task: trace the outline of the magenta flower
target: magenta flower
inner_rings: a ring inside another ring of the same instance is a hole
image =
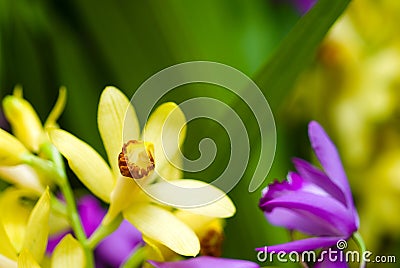
[[[257,268],[260,266],[257,264],[249,261],[221,258],[205,256],[198,257],[189,259],[181,261],[169,262],[162,262],[148,261],[156,268],[207,268],[211,267],[228,268]]]
[[[126,261],[137,247],[139,245],[143,242],[140,232],[125,219],[120,225],[117,230],[100,242],[96,248],[94,254],[96,264],[96,268],[109,267],[118,267]],[[101,207],[100,203],[97,199],[90,195],[86,195],[78,201],[78,210],[86,235],[89,236],[94,232],[101,222],[106,213],[105,209]],[[60,240],[68,233],[73,231],[69,231],[56,237],[50,237],[47,246],[47,252],[51,253]]]
[[[317,122],[313,121],[309,125],[309,138],[313,149],[324,171],[301,159],[293,159],[297,172],[289,172],[287,180],[273,183],[264,190],[259,206],[264,212],[266,217],[272,224],[285,227],[291,230],[296,230],[314,237],[266,247],[268,252],[277,251],[289,252],[294,251],[299,252],[335,246],[339,239],[348,240],[359,227],[358,215],[353,202],[351,190],[337,150],[327,134]],[[262,252],[266,248],[258,248]]]
[[[128,221],[124,220],[117,230],[100,242],[96,248],[94,253],[96,268],[116,267],[120,267],[143,242],[141,233],[132,225]],[[157,268],[163,268],[174,267],[178,268],[183,267],[187,268],[218,267],[224,268],[225,267],[233,268],[237,267],[246,268],[255,268],[259,267],[257,264],[249,261],[202,256],[201,257],[193,258],[187,260],[172,262],[162,262],[148,261]],[[99,201],[91,195],[85,195],[78,202],[78,210],[86,235],[90,236],[100,224],[106,213],[105,209],[102,208]],[[47,247],[47,253],[51,254],[54,249],[64,236],[72,231],[70,230],[60,235],[51,237],[50,236]]]

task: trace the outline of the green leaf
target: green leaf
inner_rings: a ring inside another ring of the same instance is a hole
[[[283,99],[291,89],[297,77],[312,60],[319,45],[333,24],[346,8],[351,0],[339,0],[335,1],[327,0],[319,0],[315,6],[305,16],[301,18],[284,40],[268,62],[258,73],[255,78],[255,81],[264,93],[270,103],[272,109],[277,108],[281,103]]]
[[[320,43],[333,24],[346,8],[350,0],[340,0],[336,1],[320,0],[309,13],[302,17],[287,36],[267,63],[258,73],[255,77],[255,81],[266,97],[274,114],[282,103],[284,99],[290,92],[298,76],[313,59]],[[246,122],[252,148],[249,165],[243,178],[231,195],[237,207],[236,219],[231,221],[227,229],[227,244],[229,253],[239,258],[255,259],[254,247],[285,242],[286,235],[283,229],[271,227],[264,218],[260,210],[257,206],[263,186],[253,193],[248,193],[248,187],[254,171],[258,163],[260,143],[259,133],[257,124]],[[290,164],[289,160],[291,156],[290,140],[285,139],[285,134],[281,123],[277,121],[278,143],[276,157],[267,181],[277,177],[283,179],[288,170]],[[242,236],[240,250],[236,247],[230,247],[232,236],[239,234],[242,230],[246,230],[246,238]],[[243,118],[252,118],[251,110],[243,110],[246,112],[239,114]],[[236,109],[243,105],[239,100],[233,104],[232,108]]]

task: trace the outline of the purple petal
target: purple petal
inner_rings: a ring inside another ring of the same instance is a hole
[[[71,231],[67,231],[60,234],[50,236],[47,243],[46,254],[47,252],[50,256],[51,255],[55,248],[62,239],[66,234],[71,233]]]
[[[353,219],[358,227],[358,216],[355,209],[349,184],[339,155],[337,150],[335,146],[323,128],[315,121],[309,122],[309,136],[312,147],[325,172],[332,182],[336,184],[340,188],[343,193],[345,197],[347,206],[353,215]]]
[[[106,267],[110,266],[113,267],[117,267],[123,263],[130,256],[132,252],[142,240],[141,233],[127,221],[123,221],[117,230],[103,240],[97,247],[95,251],[96,260],[98,266]],[[89,236],[93,233],[100,224],[106,212],[101,206],[100,202],[92,196],[88,195],[81,198],[78,203],[78,209],[85,232]]]
[[[320,170],[308,162],[302,159],[294,158],[293,162],[298,172],[303,179],[308,182],[316,185],[338,200],[343,203],[343,205],[347,206],[346,200],[344,195],[340,188],[324,173]]]
[[[309,238],[290,242],[271,246],[267,246],[255,249],[258,251],[262,251],[270,253],[273,252],[277,253],[280,251],[288,253],[293,251],[300,252],[322,248],[327,248],[336,245],[337,241],[345,238],[341,237],[312,237],[314,238]]]
[[[87,195],[83,197],[78,201],[78,210],[86,235],[89,236],[93,233],[100,224],[102,220],[105,215],[105,210],[101,207],[100,203],[97,199],[90,195]]]
[[[305,211],[300,211],[292,209],[280,208],[275,208],[269,213],[265,213],[265,215],[271,224],[278,226],[283,226],[290,230],[297,230],[301,232],[306,233],[310,235],[317,236],[331,235],[333,233],[337,232],[337,230],[332,230],[330,225],[325,222],[318,219],[311,221],[312,218],[315,218],[315,215]]]
[[[260,201],[260,204],[264,203],[275,198],[284,195],[289,193],[287,192],[295,192],[301,190],[301,189],[303,185],[303,180],[301,177],[297,176],[290,176],[290,172],[288,175],[288,179],[281,182],[277,181],[275,181],[264,189],[263,191],[263,195]]]
[[[187,260],[171,262],[163,262],[147,261],[152,265],[157,268],[208,268],[212,267],[225,268],[256,268],[261,267],[257,264],[249,261],[223,258],[219,258],[206,256],[199,256],[201,257],[192,258]]]
[[[124,220],[116,231],[106,238],[100,243],[96,249],[96,256],[101,260],[103,264],[106,264],[112,267],[117,267],[121,265],[131,254],[140,243],[142,243],[142,237],[140,232],[128,222]]]
[[[329,235],[338,231],[336,229],[332,230],[331,225],[326,223],[325,221],[315,220],[311,222],[310,220],[316,216],[309,212],[285,208],[276,208],[271,211],[264,214],[272,224],[279,226],[283,226],[291,230],[297,230],[312,235],[320,236]],[[264,191],[264,196],[261,200],[260,204],[262,205],[276,197],[295,194],[299,191],[306,191],[327,196],[327,193],[321,193],[321,190],[310,187],[311,183],[305,182],[297,173],[292,172],[288,174],[288,179],[282,182],[275,182]]]
[[[306,192],[297,191],[284,195],[278,197],[260,204],[260,206],[265,212],[269,221],[275,221],[269,217],[273,214],[268,214],[276,208],[284,208],[299,211],[307,212],[315,217],[309,219],[310,228],[313,226],[321,226],[321,224],[326,224],[332,232],[325,235],[338,236],[336,235],[349,236],[357,229],[349,212],[340,202],[333,198],[328,196],[322,196]]]

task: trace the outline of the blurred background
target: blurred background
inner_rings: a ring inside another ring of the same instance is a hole
[[[60,126],[81,138],[105,155],[97,128],[97,106],[101,92],[107,84],[117,86],[130,98],[140,84],[156,72],[178,63],[197,60],[215,61],[235,67],[250,77],[262,77],[262,70],[287,34],[311,5],[313,1],[299,0],[264,0],[240,1],[236,0],[200,1],[122,1],[0,0],[0,97],[10,94],[17,84],[24,88],[24,97],[30,101],[44,121],[56,99],[59,86],[66,86],[68,91],[67,106],[59,122]],[[268,91],[268,81],[262,81],[262,89],[272,108],[278,129],[278,143],[275,161],[266,182],[284,179],[288,170],[293,168],[290,161],[292,155],[312,160],[306,127],[308,122],[314,119],[322,123],[337,145],[345,165],[361,218],[361,232],[366,241],[367,248],[376,254],[400,256],[400,148],[400,2],[396,0],[354,0],[320,45],[311,64],[304,68],[294,84],[285,92]],[[260,190],[250,194],[247,188],[251,171],[230,194],[238,209],[237,215],[227,221],[225,232],[224,256],[256,260],[255,247],[285,242],[289,239],[286,230],[268,225],[258,207]],[[210,180],[218,176],[226,163],[229,144],[225,131],[214,123],[200,120],[189,123],[184,154],[191,159],[199,158],[198,141],[205,137],[213,138],[219,147],[215,162],[206,170],[186,176]],[[178,103],[196,96],[211,96],[230,104],[236,100],[229,92],[221,92],[210,86],[193,85],[164,98]],[[245,123],[249,132],[259,133],[252,117]],[[246,106],[237,104],[238,113],[246,114]],[[84,187],[76,180],[73,185],[78,188]],[[284,62],[289,71],[293,62]],[[254,153],[258,153],[257,148],[252,148]]]

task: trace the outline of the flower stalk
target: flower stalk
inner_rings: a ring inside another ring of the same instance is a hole
[[[113,221],[106,225],[102,224],[98,226],[98,227],[95,231],[90,237],[87,241],[87,246],[92,250],[106,237],[114,232],[120,225],[123,220],[123,218],[121,214],[120,213]]]
[[[128,268],[137,267],[141,267],[140,265],[144,262],[146,254],[146,248],[142,245],[140,245],[136,247],[132,254],[122,266],[122,268]]]
[[[364,255],[366,251],[366,246],[360,233],[359,232],[355,232],[354,234],[353,232],[352,238],[355,242],[357,245],[361,253],[362,258],[361,256],[360,268],[365,268],[366,266],[366,262],[364,256]]]
[[[46,156],[51,160],[47,160],[32,154],[27,155],[24,159],[24,163],[29,165],[46,175],[47,178],[51,178],[59,186],[65,200],[67,213],[70,223],[76,237],[83,247],[86,259],[86,267],[90,268],[94,266],[94,259],[92,249],[88,245],[87,241],[88,241],[78,214],[74,195],[65,172],[64,166],[61,157],[51,144],[46,145],[43,151]]]

